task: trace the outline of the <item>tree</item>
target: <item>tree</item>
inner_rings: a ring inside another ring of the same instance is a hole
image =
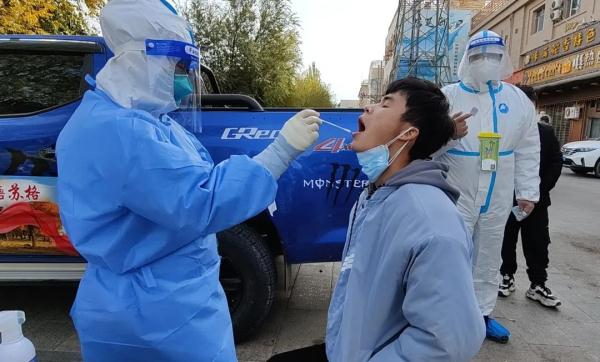
[[[293,91],[290,97],[286,102],[289,106],[297,108],[304,108],[308,107],[315,108],[330,108],[334,106],[331,92],[328,86],[322,81],[320,73],[314,62],[313,62],[306,71],[299,75],[296,80],[294,86]]]
[[[82,34],[86,34],[88,30],[82,14],[74,4],[68,0],[0,0],[0,33],[9,34],[65,34],[69,35]],[[104,0],[89,0],[94,7],[100,4]]]
[[[228,0],[224,1],[206,0],[193,0],[185,13],[193,25],[198,43],[201,48],[203,62],[213,69],[224,92],[241,93],[251,95],[264,105],[271,106],[286,106],[292,92],[297,70],[301,62],[300,43],[297,20],[291,9],[289,0]]]

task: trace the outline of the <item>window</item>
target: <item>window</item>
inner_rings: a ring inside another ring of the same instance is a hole
[[[575,16],[574,15],[580,10],[581,4],[581,0],[568,0],[566,1],[567,17]]]
[[[81,53],[56,53],[7,50],[0,52],[0,115],[31,113],[68,103],[80,97],[87,88],[86,84],[83,80],[86,55]]]
[[[588,138],[591,139],[596,139],[600,138],[600,118],[591,118],[590,130],[589,131]]]
[[[543,30],[545,8],[545,6],[544,5],[533,12],[533,19],[532,34],[538,33],[539,32]]]

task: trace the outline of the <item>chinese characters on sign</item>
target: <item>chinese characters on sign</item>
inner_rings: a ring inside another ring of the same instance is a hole
[[[40,196],[40,192],[36,185],[30,185],[22,192],[20,187],[18,183],[13,183],[9,188],[6,194],[4,188],[0,184],[0,200],[20,201],[22,200],[33,201],[37,201]]]
[[[574,32],[556,40],[551,43],[532,50],[525,55],[524,60],[524,68],[528,68],[572,54],[574,52],[600,44],[600,37],[597,36],[598,31],[600,31],[600,22],[589,27]],[[577,26],[573,28],[567,30],[575,30]]]
[[[524,70],[524,84],[531,85],[541,84],[557,80],[571,76],[574,76],[600,70],[600,46],[597,46],[535,67]]]

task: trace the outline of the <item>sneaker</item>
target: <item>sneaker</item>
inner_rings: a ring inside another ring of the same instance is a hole
[[[549,307],[557,307],[561,305],[561,301],[556,297],[554,296],[549,288],[542,284],[543,285],[532,285],[529,289],[526,294],[527,297],[532,300],[537,301],[544,306]]]
[[[486,324],[486,337],[491,340],[499,343],[503,343],[503,344],[507,343],[511,335],[509,331],[494,319],[488,317],[484,317]]]
[[[507,275],[502,275],[502,280],[499,286],[499,288],[498,295],[502,297],[507,297],[511,295],[511,293],[515,291],[516,289],[515,283],[513,275],[505,274]]]

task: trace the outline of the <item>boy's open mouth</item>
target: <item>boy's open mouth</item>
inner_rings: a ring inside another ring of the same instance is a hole
[[[358,117],[358,131],[357,131],[353,133],[357,133],[364,132],[366,128],[365,127],[365,123],[362,118],[362,116],[360,117]]]

